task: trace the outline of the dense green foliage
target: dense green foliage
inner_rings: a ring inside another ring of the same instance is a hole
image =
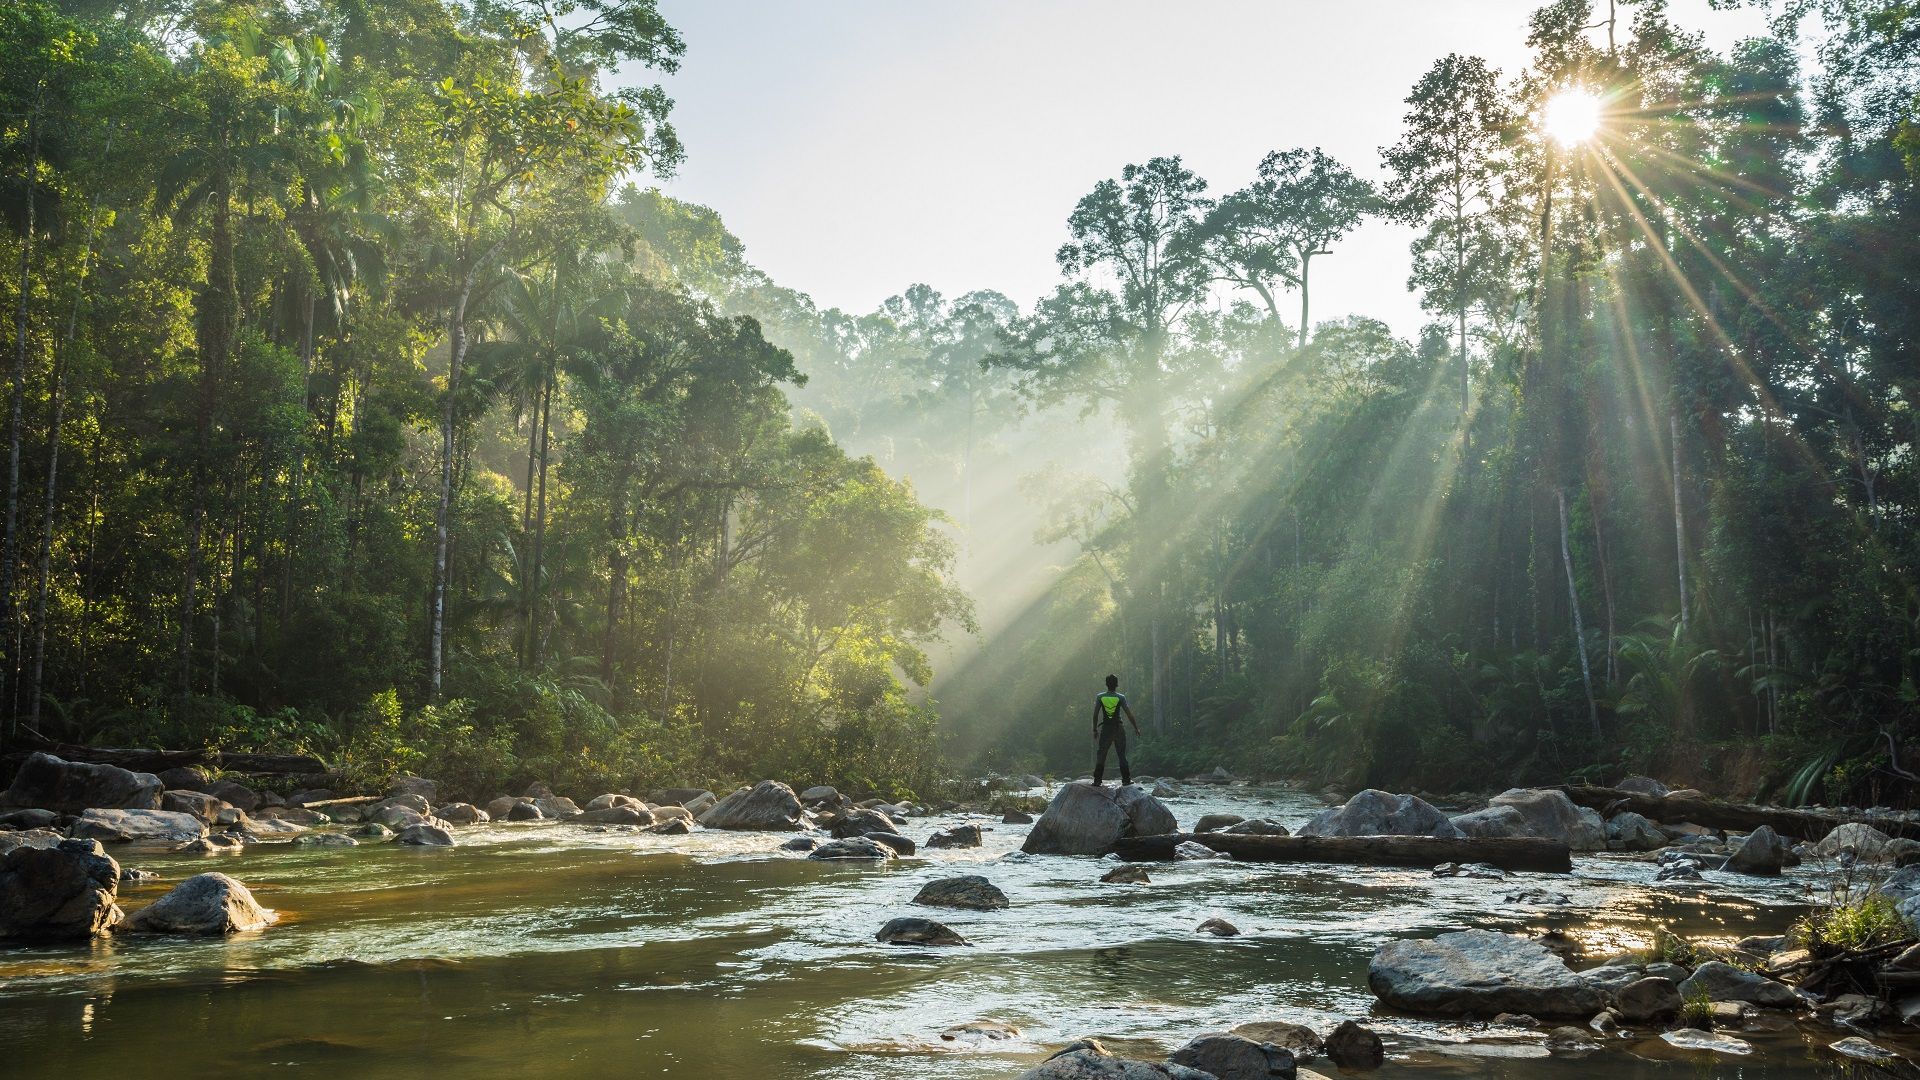
[[[0,9],[0,169],[11,371],[10,468],[1,596],[8,736],[314,751],[369,779],[402,768],[429,769],[469,791],[531,779],[628,784],[766,774],[880,789],[927,783],[936,765],[932,715],[907,692],[930,677],[925,645],[969,617],[938,515],[869,460],[848,457],[819,425],[795,425],[784,393],[805,378],[752,319],[719,310],[695,291],[732,258],[619,182],[635,170],[669,171],[681,154],[659,89],[611,86],[613,68],[672,70],[683,46],[649,0],[553,6],[528,3],[25,2]]]

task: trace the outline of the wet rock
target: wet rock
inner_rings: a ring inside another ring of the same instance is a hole
[[[1828,1048],[1835,1053],[1848,1058],[1884,1068],[1892,1069],[1902,1065],[1905,1060],[1902,1056],[1863,1038],[1857,1037],[1849,1037],[1830,1044]]]
[[[934,833],[928,838],[926,846],[930,848],[976,848],[982,846],[983,838],[981,827],[976,824],[965,824],[943,831]]]
[[[1614,785],[1615,789],[1662,799],[1670,793],[1670,789],[1664,784],[1652,778],[1634,775],[1626,777]]]
[[[578,817],[582,812],[578,805],[569,798],[557,796],[535,797],[534,804],[546,818],[561,820],[570,820]]]
[[[37,752],[29,755],[16,772],[10,787],[0,798],[0,805],[46,809],[60,813],[78,813],[90,809],[159,810],[163,788],[160,778],[150,773],[135,772],[109,765],[67,761],[49,754]]]
[[[189,842],[206,835],[208,830],[204,823],[191,815],[160,810],[91,808],[84,811],[68,830],[72,837],[110,842],[138,842],[176,844]]]
[[[1040,1065],[1020,1075],[1016,1080],[1217,1080],[1206,1073],[1178,1064],[1161,1064],[1122,1058],[1113,1054],[1095,1040],[1083,1039],[1071,1044]]]
[[[876,934],[876,940],[883,943],[897,945],[962,946],[969,944],[962,936],[945,925],[933,920],[915,917],[902,917],[890,920]]]
[[[53,826],[57,821],[59,816],[52,811],[38,808],[24,808],[0,813],[0,828],[19,830],[45,829]]]
[[[1228,813],[1214,813],[1204,815],[1199,818],[1194,827],[1194,833],[1204,833],[1224,829],[1229,826],[1238,824],[1246,819],[1240,815]]]
[[[699,823],[708,828],[739,830],[795,831],[803,826],[805,810],[797,796],[786,784],[770,780],[764,780],[751,788],[741,788],[698,815]]]
[[[1251,819],[1228,826],[1220,831],[1224,834],[1242,835],[1289,836],[1289,830],[1279,823],[1266,819]]]
[[[1150,878],[1146,868],[1138,865],[1126,864],[1113,868],[1101,876],[1100,882],[1111,884],[1150,884]]]
[[[991,1042],[1011,1041],[1020,1037],[1020,1031],[1012,1025],[992,1020],[976,1020],[947,1028],[940,1033],[940,1038],[944,1041],[954,1041],[967,1040]]]
[[[1323,1053],[1323,1040],[1315,1030],[1308,1026],[1281,1021],[1262,1021],[1238,1025],[1230,1031],[1258,1043],[1271,1044],[1287,1050],[1298,1060],[1312,1058]]]
[[[1328,1060],[1342,1069],[1375,1069],[1384,1063],[1384,1045],[1376,1033],[1352,1020],[1345,1020],[1324,1038],[1324,1053]]]
[[[1413,795],[1396,795],[1375,789],[1369,789],[1356,794],[1342,806],[1321,811],[1297,832],[1300,836],[1424,835],[1459,838],[1465,835],[1443,812]]]
[[[1856,993],[1842,995],[1817,1007],[1816,1011],[1822,1014],[1827,1021],[1838,1026],[1857,1029],[1875,1027],[1892,1021],[1896,1015],[1894,1011],[1887,1003],[1876,997]]]
[[[378,823],[365,823],[356,828],[352,835],[363,840],[382,841],[391,839],[394,834],[389,828]]]
[[[82,940],[106,934],[123,918],[115,899],[122,871],[95,840],[65,839],[51,847],[19,846],[0,856],[0,939],[47,940]]]
[[[455,825],[468,825],[486,823],[490,821],[488,812],[469,803],[455,802],[436,808],[433,812],[433,816]]]
[[[882,832],[874,832],[866,835],[865,839],[870,839],[892,849],[898,856],[909,856],[914,854],[916,850],[915,842],[901,834]]]
[[[780,845],[780,850],[799,852],[808,852],[813,850],[820,842],[811,836],[796,836],[786,841]]]
[[[614,805],[585,811],[571,819],[582,823],[650,826],[656,823],[652,812],[644,808],[625,805]]]
[[[1679,986],[1680,995],[1687,1000],[1705,997],[1713,1001],[1745,1002],[1767,1008],[1798,1009],[1803,1005],[1799,996],[1785,984],[1719,961],[1710,961],[1700,965],[1688,979]]]
[[[1668,841],[1664,833],[1651,821],[1642,815],[1628,811],[1617,814],[1606,822],[1606,836],[1609,849],[1620,851],[1653,851],[1665,846]]]
[[[251,820],[245,827],[247,834],[253,838],[265,840],[286,839],[303,833],[307,831],[304,827],[285,820],[267,818]]]
[[[162,793],[160,809],[169,812],[186,814],[212,825],[217,819],[220,810],[226,805],[222,800],[201,792],[181,790],[170,790]]]
[[[910,902],[920,905],[980,910],[1001,910],[1009,907],[1009,900],[1004,892],[982,875],[965,875],[931,881],[922,887]]]
[[[1492,836],[1530,836],[1558,840],[1568,844],[1572,851],[1597,851],[1607,849],[1606,827],[1596,812],[1576,806],[1563,791],[1551,789],[1516,789],[1508,790],[1490,799],[1487,814],[1501,807],[1510,807],[1518,812],[1524,823],[1524,830],[1519,832],[1479,832],[1471,835]]]
[[[662,805],[648,808],[658,822],[664,822],[679,820],[689,825],[694,824],[694,815],[682,807],[669,805]]]
[[[1836,827],[1812,847],[1812,854],[1821,858],[1833,858],[1848,852],[1858,859],[1873,861],[1881,859],[1886,853],[1889,837],[1881,831],[1863,823],[1847,823]]]
[[[1546,1040],[1546,1045],[1550,1051],[1579,1054],[1586,1053],[1598,1048],[1598,1042],[1589,1030],[1571,1026],[1558,1026],[1549,1031]]]
[[[119,881],[125,883],[144,883],[158,880],[159,874],[147,870],[129,867],[121,867],[119,874]]]
[[[1728,1029],[1744,1027],[1758,1017],[1758,1010],[1752,1004],[1741,1001],[1713,1001],[1708,1016],[1710,1027]]]
[[[1532,1029],[1540,1026],[1540,1021],[1531,1015],[1523,1013],[1502,1013],[1493,1018],[1492,1023],[1497,1026]]]
[[[1195,932],[1210,934],[1217,937],[1239,937],[1240,931],[1234,924],[1222,918],[1214,917],[1205,920],[1195,928]]]
[[[1010,810],[1005,813],[1001,820],[1001,824],[1031,824],[1035,820],[1032,815],[1022,811]]]
[[[1678,988],[1674,982],[1665,978],[1639,978],[1613,993],[1613,1007],[1624,1023],[1644,1023],[1664,1020],[1678,1014],[1682,1006],[1682,999]]]
[[[491,820],[509,820],[509,813],[515,805],[521,804],[521,800],[511,796],[502,795],[491,800],[485,808]]]
[[[161,780],[164,790],[182,790],[205,792],[212,781],[212,774],[207,770],[198,766],[179,766],[158,771],[155,775]]]
[[[426,823],[432,818],[428,811],[416,810],[406,806],[392,805],[383,805],[380,809],[368,815],[369,820],[396,830],[402,830],[415,825]]]
[[[251,788],[231,780],[222,779],[213,781],[203,788],[206,793],[244,812],[251,813],[263,804],[262,796]]]
[[[690,818],[680,817],[669,818],[654,825],[648,831],[655,834],[666,835],[686,835],[692,832],[692,823]]]
[[[343,833],[331,832],[311,832],[295,838],[293,843],[298,846],[327,847],[342,847],[357,846],[358,842],[353,837]],[[383,827],[377,825],[373,828],[380,828],[385,831]]]
[[[1789,855],[1788,845],[1770,826],[1762,825],[1749,834],[1722,868],[1730,872],[1760,876],[1774,876],[1780,873]]]
[[[1690,1028],[1682,1028],[1662,1033],[1661,1039],[1671,1045],[1681,1049],[1696,1050],[1738,1056],[1750,1054],[1753,1050],[1752,1044],[1726,1035]]]
[[[1433,877],[1439,878],[1458,877],[1493,880],[1504,880],[1507,875],[1503,870],[1486,863],[1449,863],[1440,864],[1434,867],[1431,873]]]
[[[1667,864],[1656,873],[1655,881],[1701,881],[1700,862],[1688,860]]]
[[[843,838],[823,844],[810,853],[809,859],[827,861],[889,861],[896,857],[895,849],[870,837],[863,836]]]
[[[1178,824],[1171,812],[1139,786],[1131,785],[1114,789],[1076,783],[1062,785],[1026,838],[1021,849],[1030,854],[1097,855],[1108,853],[1123,837],[1161,835],[1175,831]]]
[[[430,804],[437,800],[437,784],[432,780],[410,775],[403,775],[394,779],[387,788],[387,795],[392,796],[415,796]]]
[[[532,821],[543,820],[546,816],[537,805],[529,801],[517,801],[509,807],[505,816],[506,821]]]
[[[900,826],[890,815],[878,809],[854,807],[827,820],[827,827],[831,835],[836,838],[867,835],[875,833],[897,833]]]
[[[432,824],[420,823],[407,826],[399,831],[396,838],[398,844],[413,846],[450,847],[457,846],[454,838],[445,828]]]
[[[1293,1080],[1298,1072],[1293,1054],[1287,1049],[1271,1044],[1264,1044],[1236,1034],[1206,1034],[1194,1038],[1168,1057],[1169,1064],[1185,1066],[1224,1080]]]
[[[1196,861],[1231,860],[1232,856],[1228,853],[1215,850],[1195,841],[1182,841],[1174,848],[1174,857],[1176,861]]]
[[[1541,1017],[1589,1017],[1605,1004],[1600,991],[1569,969],[1563,961],[1538,942],[1480,929],[1439,935],[1431,940],[1394,941],[1380,947],[1371,961],[1368,982],[1373,992],[1389,1005],[1420,1015],[1490,1016],[1509,1011],[1524,1011]]]
[[[802,802],[810,806],[821,804],[838,804],[841,796],[837,789],[828,785],[816,785],[800,792],[798,796]]]
[[[646,809],[645,803],[633,796],[615,793],[607,793],[595,797],[586,804],[585,812],[591,812],[617,806],[625,806],[641,809]]]
[[[211,935],[261,929],[273,921],[273,914],[260,906],[243,883],[224,874],[207,873],[188,878],[152,904],[128,916],[121,929],[132,932]]]

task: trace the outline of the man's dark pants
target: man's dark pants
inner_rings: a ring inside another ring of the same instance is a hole
[[[1103,781],[1106,759],[1109,747],[1116,752],[1123,785],[1131,784],[1131,775],[1126,753],[1126,738],[1123,726],[1118,723],[1103,723],[1099,730],[1098,754],[1093,779],[1096,786]]]

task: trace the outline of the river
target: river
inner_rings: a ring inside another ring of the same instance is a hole
[[[803,1080],[1011,1078],[1068,1040],[1093,1034],[1117,1051],[1156,1059],[1197,1033],[1276,1018],[1325,1027],[1375,1011],[1365,980],[1368,957],[1381,941],[1469,927],[1571,933],[1595,958],[1646,942],[1657,925],[1699,941],[1781,932],[1800,914],[1817,881],[1810,871],[1772,882],[1710,873],[1704,883],[1653,884],[1651,864],[1619,856],[1579,857],[1574,875],[1514,875],[1505,881],[1434,877],[1422,870],[1197,862],[1152,866],[1150,886],[1101,885],[1099,860],[1018,855],[1025,828],[992,822],[983,849],[929,852],[886,865],[822,864],[776,850],[782,834],[701,832],[676,838],[539,822],[458,829],[458,849],[372,845],[343,849],[264,844],[218,859],[114,852],[126,863],[159,872],[161,882],[122,889],[130,911],[188,875],[215,868],[245,881],[280,920],[268,930],[216,940],[122,937],[93,945],[0,950],[0,1077],[27,1078],[281,1076],[422,1077],[746,1077]],[[1674,1049],[1655,1039],[1614,1038],[1597,1054],[1547,1056],[1540,1031],[1380,1017],[1367,1020],[1388,1039],[1390,1063],[1372,1076],[1796,1078],[1843,1074],[1823,1046],[1843,1034],[1808,1024],[1742,1034],[1759,1052],[1739,1060]],[[1273,818],[1295,828],[1321,806],[1284,789],[1212,788],[1168,802],[1185,824],[1213,810]],[[907,903],[924,881],[967,871],[985,873],[1012,898],[1006,912],[939,911]],[[872,934],[890,917],[911,914],[937,917],[969,938],[971,948],[919,949],[877,945]],[[942,1039],[943,1029],[986,1018],[1019,1028],[1017,1040]],[[1204,918],[1233,921],[1243,935],[1225,940],[1193,932]],[[915,839],[958,818],[915,820]]]

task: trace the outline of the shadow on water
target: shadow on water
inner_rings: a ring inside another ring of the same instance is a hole
[[[1710,880],[1695,893],[1652,886],[1647,864],[1616,858],[1583,859],[1575,876],[1519,875],[1504,881],[1433,878],[1422,871],[1201,863],[1154,866],[1150,886],[1099,885],[1100,861],[1014,855],[1025,828],[991,824],[986,847],[873,866],[826,865],[776,853],[779,835],[699,833],[675,840],[554,825],[463,830],[459,849],[257,847],[216,861],[167,856],[130,860],[162,873],[163,881],[126,892],[127,907],[138,907],[184,876],[214,867],[244,879],[283,919],[267,931],[218,940],[120,938],[90,947],[0,951],[0,1073],[10,1078],[286,1073],[364,1078],[647,1076],[970,1080],[1013,1076],[1063,1042],[1093,1034],[1119,1051],[1157,1058],[1195,1034],[1253,1020],[1285,1019],[1320,1026],[1375,1012],[1365,981],[1368,955],[1383,940],[1474,926],[1530,932],[1561,928],[1597,956],[1642,944],[1657,924],[1699,939],[1781,931],[1801,910],[1807,881]],[[1717,1059],[1644,1040],[1619,1039],[1589,1057],[1545,1056],[1542,1032],[1374,1016],[1395,1057],[1376,1076],[1738,1078],[1780,1080],[1846,1075],[1823,1048],[1834,1033],[1794,1028],[1746,1036],[1760,1051],[1748,1059]],[[1013,898],[1007,912],[930,912],[907,903],[924,881],[961,872],[985,872]],[[1294,793],[1226,789],[1172,804],[1183,820],[1217,810],[1303,821],[1318,805]],[[932,913],[968,937],[970,948],[896,949],[873,942],[872,931],[891,916]],[[987,1018],[1015,1026],[1019,1038],[940,1037],[948,1027]],[[1243,936],[1221,940],[1193,931],[1210,916],[1234,921]]]

